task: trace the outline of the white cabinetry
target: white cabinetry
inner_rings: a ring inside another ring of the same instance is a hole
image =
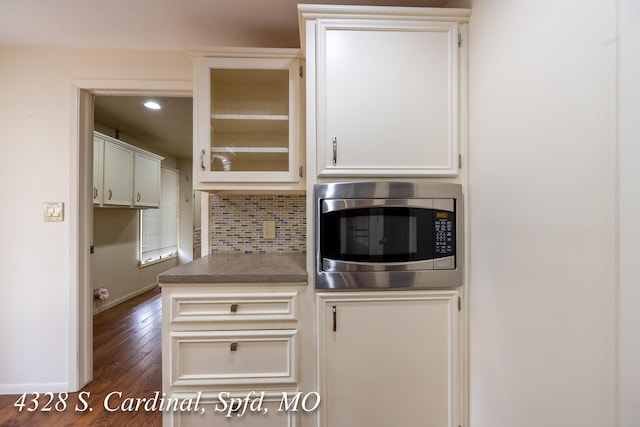
[[[278,411],[283,394],[295,394],[297,390],[297,346],[296,292],[289,287],[271,283],[267,291],[259,285],[254,286],[244,283],[239,291],[234,285],[213,287],[184,284],[163,284],[163,392],[174,398],[193,396],[200,392],[203,415],[177,411],[164,413],[163,426],[244,426],[292,427],[296,425],[296,412]],[[257,405],[259,400],[267,412],[247,409],[246,413],[229,411],[230,398],[248,398]]]
[[[403,291],[343,293],[321,293],[317,295],[319,336],[319,387],[322,400],[319,427],[347,427],[356,426],[379,427],[397,426],[458,427],[460,418],[458,339],[458,291]]]
[[[470,11],[462,9],[342,7],[304,5],[300,7],[302,41],[307,59],[307,138],[309,146],[317,148],[317,176],[456,176],[458,172],[462,120],[466,107],[466,92],[461,95],[461,85],[466,85],[466,25]]]
[[[94,142],[93,149],[93,184],[92,197],[94,205],[100,205],[103,201],[103,176],[104,154],[104,140],[96,134],[94,134],[93,141]]]
[[[142,152],[136,151],[134,154],[134,173],[133,186],[134,198],[133,202],[135,207],[159,207],[160,202],[161,184],[161,161],[157,156],[153,156]]]
[[[109,140],[105,140],[104,145],[103,186],[103,205],[110,205],[129,206],[132,204],[133,160],[133,151],[127,147]]]
[[[194,164],[198,179],[195,188],[201,190],[266,189],[301,190],[305,186],[302,177],[303,152],[300,141],[300,122],[299,111],[301,78],[300,63],[297,50],[281,49],[247,50],[234,49],[217,52],[207,52],[195,58],[194,121],[195,125]]]
[[[94,131],[93,191],[93,204],[99,206],[149,208],[159,208],[161,184],[161,163],[162,157]]]

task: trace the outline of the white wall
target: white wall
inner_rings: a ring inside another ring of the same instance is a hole
[[[139,266],[139,244],[140,228],[139,211],[132,209],[106,208],[93,208],[94,242],[95,251],[91,258],[92,289],[103,287],[109,289],[109,298],[105,300],[94,300],[93,307],[94,313],[99,312],[125,301],[157,285],[157,275],[177,265],[178,259],[174,258],[142,267]]]
[[[73,188],[78,184],[72,180],[76,159],[72,159],[71,120],[71,97],[72,79],[125,79],[192,80],[192,61],[184,52],[54,49],[0,47],[0,121],[2,150],[5,160],[1,173],[0,198],[6,206],[0,213],[0,232],[4,242],[0,250],[0,342],[4,351],[0,352],[0,393],[67,390],[70,377],[69,362],[77,356],[70,353],[71,332],[70,319],[75,308],[71,307],[72,265],[70,239],[75,215],[68,210],[64,223],[44,223],[42,217],[43,203],[47,201],[62,201],[68,209]]]
[[[470,427],[552,427],[556,426],[607,427],[615,424],[616,398],[617,245],[616,232],[616,2],[605,1],[501,0],[473,0],[470,27],[470,324]]]
[[[619,20],[620,24],[619,95],[620,181],[620,282],[619,303],[620,317],[619,414],[619,427],[637,427],[640,423],[640,223],[640,82],[640,25],[640,3],[636,0],[620,0]]]
[[[180,215],[179,220],[178,261],[179,265],[194,260],[193,247],[193,235],[195,208],[194,199],[192,165],[192,159],[179,159],[177,165],[179,172],[179,188],[178,192],[179,202],[179,211]]]

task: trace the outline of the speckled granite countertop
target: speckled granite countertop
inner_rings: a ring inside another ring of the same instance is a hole
[[[245,254],[225,253],[209,255],[189,263],[178,266],[158,275],[158,284],[193,283],[223,283],[254,282],[258,283],[271,282],[306,282],[307,278],[306,263],[306,254]]]

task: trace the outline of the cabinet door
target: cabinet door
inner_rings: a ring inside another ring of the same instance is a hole
[[[109,141],[104,141],[104,166],[103,179],[104,187],[103,203],[106,205],[123,205],[130,206],[132,202],[133,157],[132,150]]]
[[[198,138],[194,155],[200,183],[258,182],[298,182],[300,177],[298,97],[299,93],[299,61],[294,58],[200,58],[197,67],[197,91],[194,97],[198,120]]]
[[[322,399],[320,425],[326,427],[366,426],[371,427],[405,426],[448,427],[458,426],[456,413],[457,349],[457,294],[454,290],[404,293],[387,292],[348,294],[324,294],[319,296],[320,356],[320,388]]]
[[[142,153],[136,152],[134,156],[134,206],[141,207],[159,207],[160,203],[161,177],[161,160],[148,156]]]
[[[103,170],[104,148],[104,140],[94,135],[93,156],[93,183],[92,196],[94,205],[100,205],[103,201]]]
[[[249,391],[240,393],[222,394],[223,402],[214,396],[203,395],[200,406],[204,410],[203,414],[185,411],[165,412],[165,418],[169,420],[163,425],[168,426],[194,427],[296,427],[296,412],[280,410],[283,393],[268,392],[264,394]],[[231,399],[239,399],[243,400],[249,397],[246,409],[242,406],[236,411],[232,411],[231,404],[238,406],[238,400]],[[180,399],[180,395],[171,396]]]
[[[318,121],[318,172],[320,176],[343,175],[395,176],[411,175],[456,176],[458,167],[459,123],[458,24],[449,22],[340,20],[319,20],[317,25]]]

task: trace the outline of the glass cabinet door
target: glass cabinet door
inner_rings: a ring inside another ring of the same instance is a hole
[[[230,181],[241,182],[294,182],[299,180],[300,159],[298,149],[299,128],[298,123],[299,66],[297,59],[250,58],[201,58],[198,73],[198,98],[199,130],[198,153],[200,182]]]

